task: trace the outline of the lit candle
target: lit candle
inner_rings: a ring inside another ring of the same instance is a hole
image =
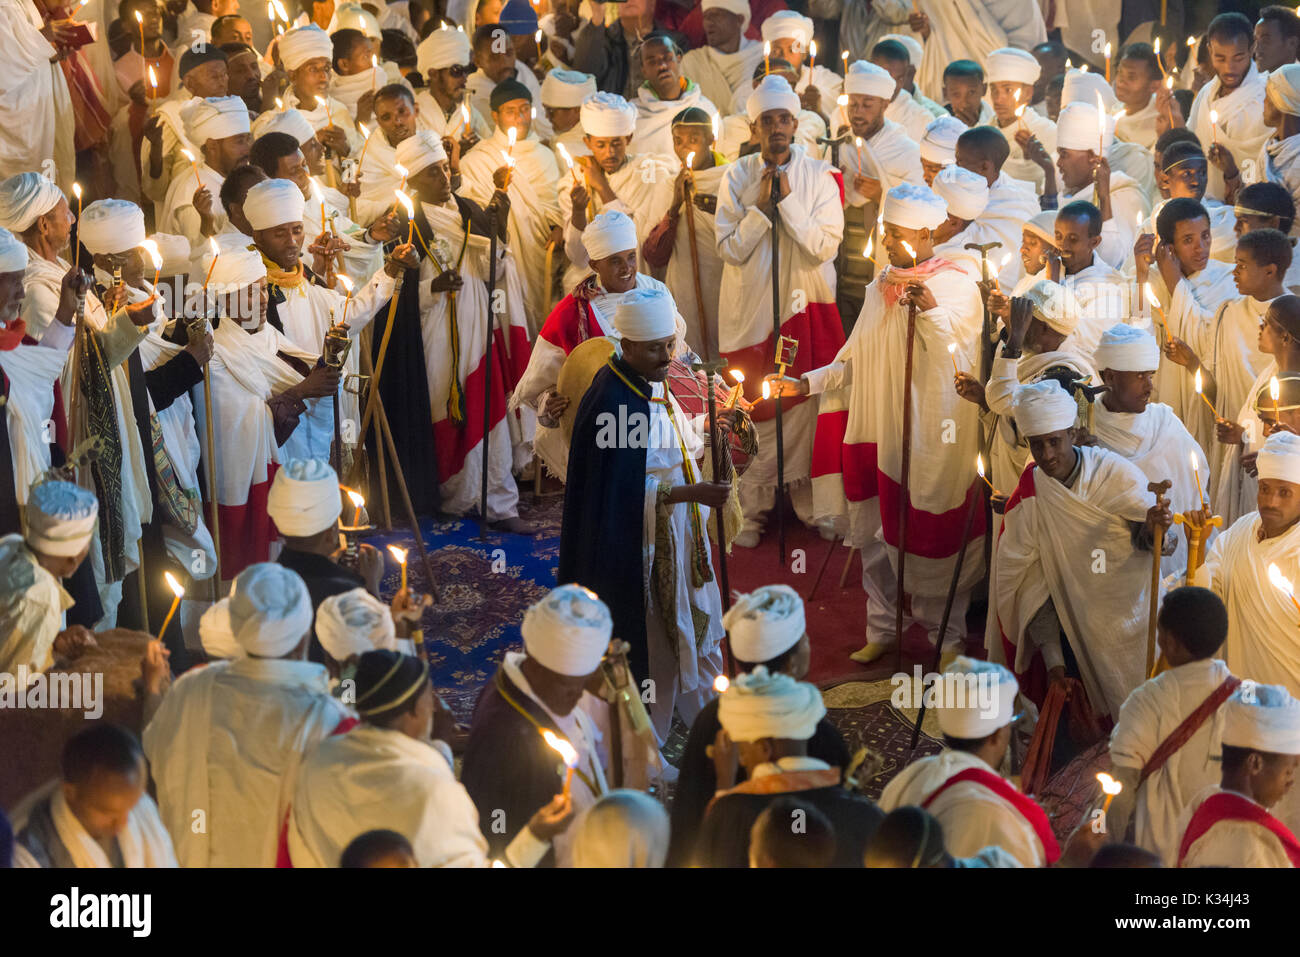
[[[810,72],[815,66],[815,61],[817,53],[817,45],[815,40],[810,42],[809,49],[810,56],[809,61],[809,66]]]
[[[860,174],[863,172],[862,156],[862,138],[858,136],[855,136],[855,145],[857,153],[857,167]]]
[[[163,574],[167,584],[174,594],[174,598],[157,636],[160,641],[163,637],[168,625],[177,609],[180,601],[184,593],[184,589],[171,572],[167,571]]]
[[[954,374],[955,376],[959,374],[959,369],[955,359],[955,354],[957,347],[956,343],[949,343],[947,348],[954,370]]]
[[[743,390],[743,384],[745,380],[745,375],[740,369],[733,369],[728,371],[735,384],[724,406],[724,410],[734,408],[738,402]]]
[[[379,69],[378,59],[376,55],[372,55],[372,75],[371,94],[373,95],[375,91],[377,72]]]
[[[156,286],[158,282],[163,258],[159,249],[155,241],[151,239],[146,239],[139,244],[140,247],[145,249],[149,254],[155,266],[155,275],[153,283]]]
[[[1000,495],[986,476],[985,467],[982,458],[982,454],[977,453],[977,475],[986,483],[993,495]]]
[[[134,16],[137,22],[139,28],[140,44],[140,53],[142,58],[142,62],[147,65],[147,56],[145,50],[145,41],[143,19],[141,12],[136,9]]]
[[[1154,42],[1153,47],[1153,51],[1157,57],[1159,67],[1162,77],[1167,75],[1167,72],[1163,63],[1163,59],[1160,55],[1161,43],[1161,38],[1157,37]],[[1162,0],[1163,5],[1164,0]]]
[[[576,751],[568,741],[558,736],[548,729],[542,729],[542,735],[548,745],[559,754],[567,768],[563,790],[563,797],[566,801],[569,797],[573,774],[578,762],[578,756]]]
[[[191,162],[192,167],[198,188],[203,189],[203,184],[199,174],[197,161],[193,154],[187,149],[181,147],[180,152],[187,160]]]
[[[357,169],[359,174],[366,150],[372,134],[363,123],[357,122],[358,131],[363,135],[363,145],[358,157],[357,164]]]
[[[769,380],[764,379],[761,386],[761,395],[764,400],[771,399],[771,392]]]
[[[1280,384],[1277,376],[1272,376],[1269,385],[1270,396],[1273,404],[1274,418],[1276,422],[1278,418],[1280,391]]]
[[[365,501],[364,497],[358,492],[352,489],[348,489],[347,494],[354,507],[354,517],[352,527],[357,528],[361,526],[361,514]]]
[[[405,193],[396,190],[395,195],[406,211],[408,218],[408,232],[407,245],[411,243],[413,237],[414,221],[414,205],[410,197]]]
[[[407,557],[408,551],[395,545],[389,545],[388,549],[400,566],[401,576],[401,591],[406,591],[407,587]]]
[[[730,681],[726,675],[719,674],[715,679],[713,683],[713,687],[716,693],[721,694],[725,693],[730,688]]]
[[[219,256],[219,247],[214,238],[209,236],[209,243],[212,254],[212,260],[207,271],[202,291],[206,292],[212,274],[217,260]]]
[[[274,4],[268,0],[267,7],[267,13],[268,19],[273,26],[276,21],[276,16]]]
[[[407,169],[401,163],[394,163],[394,170],[398,173],[401,178],[396,191],[400,193],[404,188],[408,175]]]
[[[1025,105],[1015,107],[1014,114],[1018,122],[1019,129],[1024,131],[1025,127],[1023,121],[1023,116],[1025,109]]]
[[[687,180],[690,180],[693,169],[693,165],[696,154],[695,151],[690,151],[687,156],[683,166],[683,171],[685,172]]]
[[[905,240],[901,242],[904,249],[913,260],[913,268],[915,269],[917,264],[916,261],[916,253],[913,247]]]
[[[77,227],[77,242],[73,248],[73,269],[81,268],[81,226]],[[73,193],[77,198],[77,221],[81,223],[81,183],[73,183]]]
[[[510,154],[506,151],[502,151],[502,157],[504,164],[507,168],[508,172],[507,171],[506,187],[508,188],[510,182],[511,174],[515,165],[515,162]],[[511,132],[514,132],[513,127]]]
[[[863,258],[870,261],[872,255],[874,239],[874,235],[870,235],[863,251]]]
[[[1122,791],[1122,783],[1104,772],[1099,772],[1096,777],[1103,791],[1106,796],[1102,808],[1103,815],[1107,812],[1113,798]]]
[[[289,20],[286,10],[280,0],[272,0],[275,9],[279,19],[288,24]]]
[[[1198,367],[1195,372],[1194,377],[1194,386],[1196,392],[1202,399],[1213,414],[1217,417],[1217,413],[1213,405],[1203,393],[1203,379],[1201,369]]]
[[[1112,46],[1111,42],[1107,42],[1104,49],[1105,61],[1105,78],[1107,83],[1111,82],[1111,68]]]
[[[565,162],[575,185],[578,185],[578,180],[573,159],[566,148],[563,143],[556,142],[556,147],[561,157]]]
[[[517,141],[518,135],[517,128],[511,126],[507,133],[507,140],[508,144],[507,149],[507,155],[512,156],[513,148]]]
[[[1268,570],[1269,582],[1284,593],[1291,601],[1298,611],[1300,611],[1300,602],[1295,598],[1293,583],[1284,576],[1276,563],[1270,563]]]
[[[327,128],[333,129],[332,114],[330,109],[328,100],[318,95],[315,98],[319,108],[325,108],[327,115]]]
[[[1189,454],[1190,461],[1193,472],[1198,495],[1198,500],[1201,504],[1202,508],[1206,507],[1201,484],[1199,478],[1199,469],[1196,452],[1192,450]]]
[[[763,50],[764,60],[764,74],[767,75],[770,71],[771,41],[765,41]]]
[[[336,278],[343,284],[346,291],[345,301],[343,306],[341,322],[346,324],[347,310],[353,294],[354,288],[353,282],[347,276],[340,273]]]
[[[842,50],[840,57],[842,61],[842,71],[844,75],[847,75],[848,61],[849,54],[847,50]]]
[[[1217,145],[1217,127],[1218,115],[1217,110],[1211,109],[1209,115],[1212,133],[1213,145]]]
[[[158,83],[156,74],[152,65],[148,65],[147,70],[149,84],[151,89],[150,94],[150,98],[156,98],[157,92],[157,87]]]
[[[1149,283],[1144,283],[1143,286],[1145,298],[1152,308],[1160,322],[1168,339],[1173,338],[1168,326],[1164,312],[1160,305],[1159,300]],[[1196,375],[1200,376],[1199,369]]]

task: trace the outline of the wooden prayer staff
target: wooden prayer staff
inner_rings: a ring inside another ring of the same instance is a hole
[[[1288,597],[1299,613],[1300,611],[1300,601],[1295,597],[1293,583],[1284,576],[1277,564],[1271,562],[1267,570],[1270,583]]]
[[[175,613],[184,594],[184,589],[171,572],[167,571],[163,574],[168,586],[174,594],[174,598],[157,636],[159,640],[163,639],[168,625]]]
[[[542,735],[548,745],[559,754],[567,769],[562,795],[566,801],[570,795],[572,778],[578,762],[577,752],[569,742],[548,729],[542,729]]]
[[[912,407],[911,394],[913,379],[917,306],[909,294],[907,308],[906,353],[902,401],[903,408],[901,464],[899,481],[900,487],[897,518],[899,532],[897,554],[895,625],[895,672],[901,671],[905,589],[905,569],[909,535],[910,478],[912,434]],[[948,616],[946,613],[937,641],[936,655],[942,647]],[[904,246],[915,261],[915,254],[904,240]],[[967,519],[968,527],[973,518],[973,504]],[[950,589],[947,612],[951,611],[952,589]],[[960,557],[955,569],[961,569]],[[964,541],[961,555],[964,557]]]
[[[83,199],[82,190],[78,182],[74,182],[72,188],[77,201],[77,213],[78,231],[77,238],[74,242],[74,268],[79,268],[79,253],[81,244],[79,233]]]
[[[705,361],[712,360],[711,337],[709,327],[709,320],[702,291],[696,226],[694,218],[694,193],[693,164],[696,155],[693,150],[688,155],[683,168],[685,173],[684,188],[684,207],[682,214],[686,220],[692,269],[694,291],[700,323]]]
[[[489,202],[486,209],[489,229],[489,249],[487,315],[484,360],[484,385],[482,455],[480,493],[480,541],[486,541],[489,518],[487,507],[489,472],[489,455],[491,424],[491,398],[493,363],[493,349],[495,329],[495,295],[498,279],[497,265],[498,245],[498,208],[495,202]]]
[[[729,448],[718,431],[714,375],[727,365],[727,359],[720,359],[692,363],[692,369],[704,372],[707,384],[706,389],[709,435],[710,462],[712,467],[712,481],[716,483],[730,480],[731,473]],[[714,510],[717,526],[717,533],[719,568],[719,581],[724,613],[730,610],[731,605],[727,559],[727,544],[725,520],[726,503]],[[729,663],[731,658],[728,645],[726,657]]]
[[[779,253],[781,178],[779,170],[774,169],[771,181],[771,283],[774,354],[779,374],[785,376],[785,367],[781,364],[781,309]],[[784,498],[786,488],[785,477],[783,400],[779,390],[776,399],[776,438],[777,472],[776,504],[778,536],[779,562],[782,568],[786,567],[785,516]]]
[[[216,489],[216,472],[214,431],[210,363],[203,366],[206,437],[206,474],[208,495],[211,506],[211,526],[217,561],[217,570],[213,577],[214,585],[220,581],[221,550],[219,508]],[[203,283],[203,304],[204,314],[208,314],[208,307],[206,293],[220,250],[214,238],[209,237],[209,242],[213,257]]]
[[[404,591],[408,588],[407,567],[407,560],[408,550],[399,547],[395,545],[389,545],[388,549],[394,558],[400,565],[401,581],[401,590]]]
[[[1152,550],[1152,568],[1149,599],[1149,615],[1147,645],[1146,674],[1150,675],[1155,664],[1156,646],[1156,629],[1158,612],[1164,530],[1161,526],[1155,526]],[[1148,490],[1155,493],[1157,507],[1166,503],[1165,495],[1173,484],[1170,480],[1148,483]],[[1196,453],[1192,452],[1194,462]]]
[[[1122,792],[1122,783],[1115,779],[1105,772],[1099,772],[1096,777],[1100,785],[1105,796],[1102,808],[1103,816],[1107,813],[1112,800],[1117,795]]]

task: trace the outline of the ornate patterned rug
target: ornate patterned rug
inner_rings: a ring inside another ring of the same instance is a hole
[[[849,681],[825,690],[823,694],[829,718],[845,738],[850,754],[855,754],[859,748],[867,747],[874,757],[870,758],[874,772],[868,777],[866,772],[858,776],[864,783],[864,792],[874,800],[878,799],[884,787],[909,761],[909,746],[917,709],[896,707],[890,700],[893,689],[892,682],[886,679],[877,681]],[[938,753],[943,747],[934,712],[925,715],[915,751],[910,757],[914,759]]]

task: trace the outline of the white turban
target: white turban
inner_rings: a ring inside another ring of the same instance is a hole
[[[324,599],[316,609],[315,626],[316,635],[323,649],[336,661],[341,663],[354,656],[378,649],[397,650],[395,627],[389,608],[363,588],[359,587]]]
[[[1256,464],[1259,480],[1278,480],[1300,485],[1300,436],[1286,432],[1278,432],[1268,436],[1257,454]]]
[[[337,475],[329,463],[316,459],[289,460],[277,471],[267,498],[267,510],[282,536],[305,537],[317,534],[332,526],[341,513],[341,499]]]
[[[746,103],[746,110],[749,121],[754,124],[764,112],[776,110],[784,110],[797,117],[801,110],[801,100],[785,78],[777,75],[767,75],[755,86]]]
[[[49,179],[39,173],[25,171],[0,182],[0,226],[17,234],[25,231],[40,217],[50,212],[65,198],[61,190]]]
[[[1045,242],[1055,247],[1056,243],[1054,231],[1054,225],[1058,210],[1052,210],[1044,210],[1037,213],[1023,224],[1023,230],[1033,233]]]
[[[407,169],[408,177],[414,175],[435,164],[448,159],[440,137],[428,130],[421,130],[399,143],[395,152],[395,161]]]
[[[367,37],[373,39],[382,39],[382,34],[378,20],[375,16],[358,3],[345,3],[336,7],[326,32],[332,36],[336,32],[343,29],[354,29],[360,31]]]
[[[252,122],[251,131],[255,139],[272,132],[281,132],[293,136],[300,145],[315,138],[315,131],[311,124],[299,110],[290,108],[281,110],[269,110],[261,114]]]
[[[751,593],[739,595],[723,619],[723,626],[730,636],[732,652],[740,660],[751,664],[769,661],[794,647],[806,631],[804,600],[788,585],[762,586]]]
[[[896,82],[887,70],[873,63],[859,60],[849,65],[844,81],[844,93],[852,95],[856,94],[877,97],[890,101],[896,92]]]
[[[814,35],[814,25],[812,20],[794,11],[782,10],[768,16],[761,24],[761,36],[764,41],[774,41],[784,38],[799,40],[802,49],[806,51]]]
[[[704,0],[701,4],[702,11],[707,11],[711,9],[721,9],[742,17],[741,30],[742,36],[750,25],[752,13],[749,0]]]
[[[1300,755],[1300,704],[1283,686],[1259,684],[1247,678],[1222,706],[1224,717],[1221,741],[1223,745],[1276,754]]]
[[[1022,435],[1027,436],[1043,435],[1074,427],[1078,414],[1078,406],[1069,393],[1054,380],[1050,379],[1020,386],[1014,392],[1014,419]]]
[[[28,247],[7,229],[0,228],[0,274],[24,271],[28,261]]]
[[[555,108],[580,108],[585,99],[597,92],[595,79],[592,75],[572,70],[554,68],[547,72],[541,84],[541,101],[544,106]]]
[[[638,243],[635,224],[628,215],[618,210],[610,210],[599,214],[590,221],[582,233],[583,245],[591,261],[601,260],[617,253],[638,248]]]
[[[985,210],[989,201],[989,187],[985,177],[955,165],[950,165],[939,171],[933,182],[933,192],[946,203],[950,214],[962,220],[972,221],[978,218]]]
[[[908,229],[935,229],[947,220],[947,204],[929,188],[923,185],[904,182],[889,189],[885,195],[882,210],[885,223]]]
[[[1160,350],[1153,335],[1128,324],[1118,323],[1104,332],[1094,352],[1093,365],[1098,371],[1105,370],[1132,372],[1155,371],[1160,367]]]
[[[248,190],[243,206],[244,213],[252,229],[259,231],[289,223],[302,222],[305,201],[301,190],[295,182],[283,179],[269,179],[257,183]]]
[[[238,248],[229,250],[221,250],[213,266],[211,252],[205,255],[203,263],[205,277],[210,266],[212,270],[208,283],[210,291],[232,292],[253,285],[267,275],[265,263],[258,251]]]
[[[888,34],[881,37],[881,41],[888,40],[899,42],[907,49],[909,56],[909,66],[919,67],[923,53],[923,45],[914,35]]]
[[[956,658],[944,671],[938,690],[940,702],[935,711],[941,732],[950,737],[969,740],[982,739],[1011,723],[1014,717],[1018,684],[1013,674],[1001,664],[969,658],[963,655]]]
[[[546,668],[558,674],[574,677],[589,675],[598,668],[611,639],[614,624],[608,608],[591,590],[575,584],[566,584],[556,588],[525,612],[521,630],[527,655]]]
[[[1000,48],[987,55],[985,59],[986,76],[989,83],[1010,82],[1032,85],[1038,81],[1041,73],[1041,66],[1033,55],[1026,51],[1013,48]]]
[[[333,47],[329,35],[317,25],[310,24],[291,29],[278,38],[278,48],[281,61],[286,71],[293,72],[310,60],[323,57],[332,62],[333,58]]]
[[[25,540],[33,550],[52,556],[69,557],[78,555],[89,543],[96,523],[98,508],[97,498],[90,492],[66,481],[55,480],[42,483],[32,488],[26,506],[27,531]]]
[[[663,339],[676,335],[677,329],[675,303],[670,293],[663,289],[647,288],[631,290],[624,294],[615,311],[614,325],[622,340],[645,342]]]
[[[929,163],[941,165],[950,165],[956,162],[955,152],[957,140],[968,127],[953,115],[944,115],[933,120],[929,123],[919,144],[921,157]]]
[[[602,91],[589,95],[581,104],[580,122],[584,133],[593,137],[631,136],[634,132],[637,120],[637,110],[622,97],[616,94]]]
[[[185,122],[187,135],[191,141],[200,147],[209,140],[219,140],[251,132],[248,108],[244,101],[238,96],[206,98],[193,106],[186,115]]]
[[[246,654],[269,658],[280,658],[296,647],[311,627],[313,611],[308,591],[301,577],[294,571],[276,563],[257,563],[248,567],[235,578],[229,599],[229,614],[231,629],[236,641]]]
[[[1287,115],[1300,116],[1300,63],[1288,63],[1269,72],[1266,84],[1266,95],[1278,110]]]
[[[1066,72],[1063,87],[1061,101],[1063,107],[1068,104],[1079,102],[1096,107],[1099,92],[1105,109],[1108,113],[1120,105],[1113,89],[1102,74],[1071,69]]]
[[[472,58],[471,44],[467,35],[463,31],[444,27],[432,31],[417,47],[417,67],[421,75],[427,77],[430,70],[445,69],[455,66],[468,64]]]
[[[798,681],[783,673],[770,674],[765,666],[759,664],[750,673],[737,676],[719,699],[718,719],[731,739],[738,742],[753,742],[767,738],[801,740],[811,739],[826,710],[820,691],[812,684]]]
[[[199,619],[199,637],[204,654],[210,658],[223,659],[228,660],[243,657],[245,652],[236,640],[231,627],[229,601],[228,597],[215,602]]]
[[[1077,300],[1069,289],[1056,282],[1040,279],[1021,294],[1033,304],[1033,315],[1057,332],[1063,335],[1070,335],[1076,329],[1080,315],[1080,307]]]
[[[143,211],[134,203],[119,199],[105,199],[96,201],[85,207],[79,219],[78,238],[92,255],[113,255],[127,252],[140,245],[147,237]]]
[[[1076,102],[1063,107],[1058,117],[1057,130],[1057,149],[1090,150],[1095,152],[1108,150],[1113,140],[1114,122],[1110,116],[1099,117],[1096,106],[1080,102]]]
[[[180,235],[164,233],[155,233],[150,238],[156,245],[163,261],[159,274],[163,277],[174,276],[187,272],[190,266],[192,257],[192,248],[188,239]]]

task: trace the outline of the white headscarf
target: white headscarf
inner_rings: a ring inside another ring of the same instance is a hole
[[[931,163],[941,165],[950,165],[956,162],[955,150],[958,139],[968,128],[954,116],[945,115],[936,118],[928,124],[919,145],[922,158]]]
[[[639,245],[633,220],[626,214],[618,210],[609,210],[599,214],[592,219],[582,233],[583,245],[591,261],[601,260],[620,252],[637,249]]]
[[[80,554],[90,541],[97,520],[98,504],[96,497],[87,490],[66,481],[54,480],[35,485],[30,492],[26,506],[27,532],[24,539],[32,549],[44,554],[61,557],[72,557]]]
[[[801,102],[798,96],[785,78],[777,75],[767,75],[755,86],[746,103],[746,112],[750,122],[755,123],[764,112],[775,110],[784,110],[797,117],[801,109]]]
[[[891,100],[896,91],[896,82],[887,70],[873,63],[859,60],[850,64],[844,80],[844,92],[851,95],[855,94],[871,96]]]
[[[427,77],[430,70],[445,69],[455,66],[468,64],[472,58],[471,44],[466,34],[462,31],[451,28],[443,24],[440,28],[432,31],[417,47],[417,67],[421,75]]]
[[[635,130],[637,118],[637,109],[617,94],[600,91],[590,95],[581,103],[580,123],[584,133],[593,137],[631,136]]]
[[[934,229],[947,220],[947,205],[941,197],[924,185],[904,182],[889,189],[885,195],[882,210],[885,223],[908,229]]]
[[[1014,419],[1022,435],[1027,436],[1044,435],[1073,427],[1077,419],[1078,409],[1076,402],[1055,380],[1046,380],[1020,386],[1014,392]]]
[[[427,168],[448,158],[440,138],[428,130],[421,130],[399,143],[395,151],[395,161],[407,169],[408,176],[414,175]]]
[[[1300,116],[1300,63],[1288,63],[1270,72],[1266,82],[1266,95],[1278,110],[1287,115]]]
[[[990,53],[984,58],[988,83],[1009,82],[1032,85],[1037,82],[1041,73],[1041,66],[1032,54],[1024,50],[1013,48],[1000,48]]]
[[[50,180],[36,171],[17,174],[0,183],[0,226],[18,234],[28,229],[37,219],[53,210],[64,197],[63,192]]]
[[[248,190],[243,206],[244,213],[252,229],[258,231],[273,228],[280,225],[302,221],[305,202],[302,192],[296,183],[283,179],[269,179],[256,183]]]
[[[554,68],[545,75],[541,85],[541,101],[544,106],[555,108],[580,108],[585,99],[597,92],[595,77],[578,71]]]
[[[235,639],[230,620],[229,598],[225,597],[214,603],[201,617],[199,623],[199,637],[204,654],[211,658],[229,660],[245,656],[244,650]]]
[[[1105,152],[1113,141],[1114,119],[1108,115],[1100,116],[1095,105],[1076,101],[1063,107],[1058,117],[1057,128],[1058,149],[1089,150],[1096,152]]]
[[[719,698],[718,719],[733,741],[752,742],[767,738],[802,740],[810,740],[826,711],[820,691],[812,684],[798,681],[782,673],[770,674],[765,666],[759,664],[750,673],[739,675]]]
[[[719,8],[743,18],[740,30],[742,37],[750,25],[752,13],[749,0],[702,0],[701,7],[702,11]]]
[[[943,734],[959,739],[978,740],[989,736],[1013,721],[1018,684],[1013,674],[1005,667],[996,663],[959,656],[944,671],[943,681],[939,685],[940,705],[935,709],[938,722]]]
[[[294,28],[281,35],[278,40],[279,55],[286,71],[293,72],[310,60],[323,57],[331,61],[333,57],[333,47],[329,35],[317,25],[313,23]]]
[[[665,289],[645,288],[632,290],[624,294],[615,311],[614,325],[623,341],[646,342],[668,338],[676,335],[676,308],[672,296]]]
[[[277,471],[267,498],[267,511],[281,534],[294,537],[308,537],[331,527],[341,513],[341,499],[337,475],[328,463],[317,459],[289,460]]]
[[[328,597],[317,608],[315,620],[316,635],[325,651],[336,661],[341,663],[368,651],[380,649],[397,650],[395,627],[389,608],[361,587]]]
[[[1153,334],[1124,323],[1118,323],[1104,332],[1094,353],[1093,363],[1098,371],[1105,370],[1134,372],[1155,371],[1160,367],[1160,351]]]
[[[761,587],[750,593],[737,596],[730,610],[724,615],[723,626],[730,636],[732,652],[741,661],[753,664],[769,661],[794,647],[806,632],[805,609],[803,599],[788,585],[770,585]]]
[[[1300,436],[1287,432],[1277,432],[1268,436],[1258,453],[1256,463],[1259,480],[1278,480],[1300,485]]]
[[[1269,753],[1293,755],[1300,754],[1300,704],[1283,686],[1259,684],[1252,680],[1244,680],[1223,705],[1224,723],[1221,741],[1223,745]]]
[[[933,181],[933,192],[947,204],[949,213],[963,220],[972,221],[978,218],[985,210],[989,201],[989,189],[986,177],[952,164],[939,171]]]
[[[238,96],[207,98],[193,105],[185,115],[186,132],[191,142],[201,146],[209,140],[219,140],[252,132],[248,109],[244,101]]]
[[[1033,315],[1062,335],[1069,335],[1076,329],[1080,315],[1080,307],[1072,292],[1064,286],[1049,280],[1039,280],[1021,294],[1033,304]]]
[[[801,49],[806,50],[814,35],[814,25],[811,19],[791,10],[782,10],[771,14],[761,24],[761,35],[764,41],[774,41],[785,38],[796,39],[801,45]]]
[[[28,247],[7,229],[0,228],[0,274],[24,271],[28,261]]]
[[[145,220],[143,211],[134,203],[120,199],[102,199],[94,202],[84,208],[79,221],[78,236],[81,242],[92,255],[113,255],[127,252],[139,246],[146,238]]]
[[[251,132],[255,139],[272,132],[282,132],[293,136],[300,145],[315,138],[315,131],[311,124],[298,109],[287,108],[282,110],[269,110],[263,113],[252,122]]]
[[[239,645],[247,654],[270,658],[282,657],[294,649],[308,632],[312,622],[312,606],[306,585],[297,573],[281,565],[267,562],[250,565],[235,578],[229,599],[229,612],[231,631]]]
[[[593,592],[578,585],[568,584],[556,588],[525,612],[521,630],[527,655],[549,670],[558,674],[575,677],[589,675],[597,669],[608,647],[613,629],[613,622],[608,607]]]

